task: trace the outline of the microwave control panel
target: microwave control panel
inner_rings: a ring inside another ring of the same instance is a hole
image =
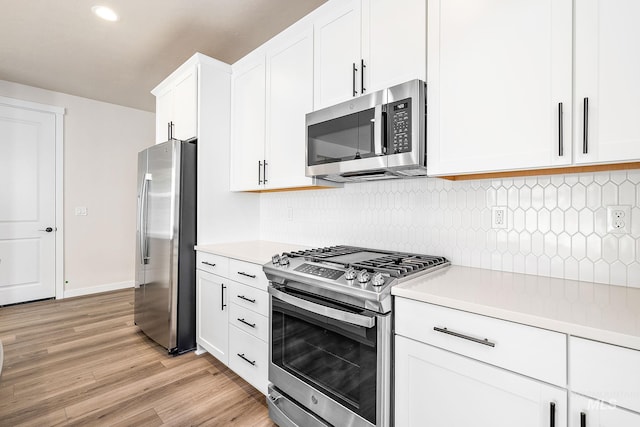
[[[387,104],[387,113],[390,119],[391,128],[390,129],[390,136],[389,140],[390,144],[389,150],[391,154],[411,152],[412,148],[411,133],[411,98],[407,98],[402,100]]]

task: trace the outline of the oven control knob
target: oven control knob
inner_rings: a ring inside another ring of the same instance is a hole
[[[369,282],[370,278],[370,274],[369,273],[366,269],[362,269],[357,275],[358,281],[361,283],[365,283]]]
[[[279,254],[276,254],[272,256],[272,264],[278,266],[276,265],[280,265],[280,258]]]
[[[280,257],[280,265],[283,266],[288,266],[289,264],[289,259],[287,255],[283,253]]]
[[[345,271],[345,279],[350,281],[355,279],[356,277],[356,271],[352,266]]]
[[[377,287],[381,286],[385,283],[385,279],[382,273],[378,272],[374,274],[371,280],[373,286]]]

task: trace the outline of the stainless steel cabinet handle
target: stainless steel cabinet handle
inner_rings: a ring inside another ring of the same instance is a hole
[[[255,328],[256,326],[256,324],[254,322],[253,324],[248,322],[243,318],[238,318],[237,320],[242,323],[252,328]]]
[[[554,402],[550,402],[550,427],[555,427],[555,412],[556,406]]]
[[[583,101],[583,154],[587,154],[588,152],[588,111],[589,105],[588,97],[585,97]]]
[[[202,261],[202,264],[209,265],[207,266],[215,267],[216,265],[215,263],[211,263],[206,261]]]
[[[484,345],[491,347],[495,347],[495,343],[491,342],[487,339],[481,339],[455,332],[448,330],[445,326],[445,328],[434,327],[433,329],[438,332],[444,333],[453,336],[464,339]]]
[[[364,84],[364,70],[366,67],[366,66],[363,59],[361,59],[361,67],[360,71],[361,77],[361,93],[364,94],[366,90]]]
[[[559,156],[563,156],[564,155],[563,134],[563,104],[561,101],[558,106],[558,126],[559,134],[558,138],[559,148],[558,154]]]
[[[249,274],[244,272],[237,272],[238,274],[251,278],[255,279],[256,277],[256,275]]]
[[[262,166],[262,162],[260,161],[258,161],[258,183],[259,185],[262,184],[261,174]]]
[[[171,122],[168,122],[167,125],[167,140],[171,140],[172,139],[171,136]]]
[[[586,414],[585,412],[581,412],[580,415],[580,427],[587,427],[586,418]]]
[[[357,72],[356,63],[353,63],[352,74],[352,95],[353,97],[357,96],[358,93],[356,89],[356,74]]]
[[[226,288],[226,287],[223,283],[221,286],[221,311],[224,311],[224,309],[226,306],[225,302],[224,301],[224,291]]]
[[[264,160],[263,167],[263,181],[266,186],[267,183],[267,166],[268,164],[266,160]]]
[[[238,298],[251,303],[255,303],[256,301],[255,299],[251,299],[246,297],[243,295],[238,295],[237,298]]]
[[[250,364],[254,366],[255,366],[256,362],[254,361],[249,360],[244,354],[245,353],[239,354],[241,353],[237,353],[238,356]]]

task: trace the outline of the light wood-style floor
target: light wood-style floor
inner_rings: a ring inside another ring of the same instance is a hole
[[[0,335],[5,351],[4,367],[0,381],[0,426],[30,425],[35,426],[80,425],[133,426],[188,426],[197,425],[220,426],[274,426],[269,419],[264,396],[210,355],[196,356],[194,352],[175,357],[168,356],[164,350],[144,336],[133,323],[133,289],[62,300],[37,302],[0,308]]]

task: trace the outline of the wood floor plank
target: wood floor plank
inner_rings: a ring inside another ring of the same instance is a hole
[[[209,354],[198,356],[191,352],[174,358],[142,334],[133,322],[133,289],[56,301],[51,300],[0,308],[0,333],[5,349],[4,369],[0,378],[0,426],[38,426],[109,425],[120,426],[203,425],[274,426],[269,419],[264,396]]]

